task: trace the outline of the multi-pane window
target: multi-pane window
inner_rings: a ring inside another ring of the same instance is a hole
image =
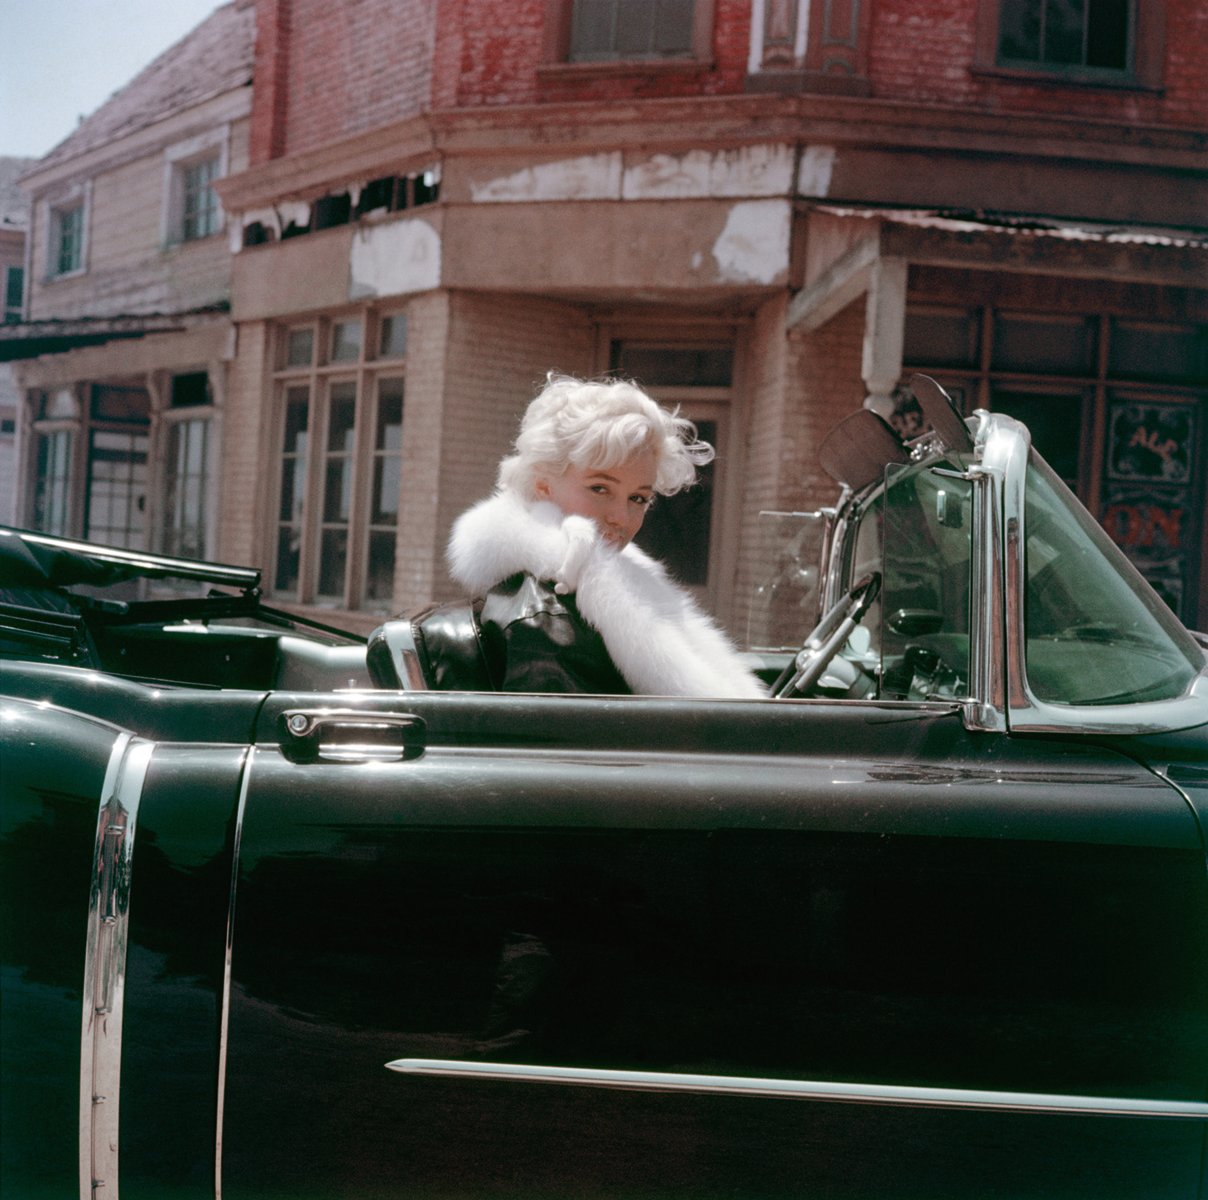
[[[10,266],[5,269],[4,311],[3,318],[5,323],[18,322],[22,319],[24,283],[24,269],[20,266]]]
[[[1205,517],[1208,445],[1203,430],[1208,418],[1208,329],[1202,325],[1149,322],[1093,314],[915,307],[908,312],[905,328],[905,375],[920,370],[937,376],[969,412],[978,406],[1008,413],[1028,425],[1034,446],[1078,495],[1159,592],[1188,623],[1196,621],[1197,581],[1208,566],[1200,562]]]
[[[87,540],[134,549],[146,547],[146,533],[150,438],[150,395],[146,388],[137,384],[92,384],[90,391],[87,473],[85,504],[84,536]]]
[[[213,404],[206,372],[196,371],[173,375],[153,421],[153,380],[137,376],[31,394],[32,484],[26,516],[34,528],[96,542],[189,557],[204,557],[211,552],[207,511],[212,500],[214,441],[212,429]]]
[[[279,470],[275,508],[272,588],[278,597],[298,602],[370,610],[388,610],[393,596],[396,540],[401,498],[406,318],[402,312],[384,314],[365,310],[282,329],[278,346],[278,404]]]
[[[33,499],[32,523],[34,528],[55,535],[67,535],[72,532],[70,524],[70,496],[72,441],[72,432],[64,429],[51,429],[35,434],[36,452],[36,472]]]
[[[160,548],[164,554],[202,559],[207,553],[207,509],[211,480],[211,401],[208,378],[204,371],[173,375],[168,409],[161,415],[166,433],[164,447],[163,502]]]
[[[220,208],[217,195],[212,186],[218,175],[219,157],[215,155],[204,159],[179,166],[180,210],[179,235],[181,242],[205,238],[220,231]]]
[[[569,59],[573,62],[667,58],[692,56],[694,49],[696,0],[574,0],[572,8]]]
[[[999,0],[998,63],[1005,65],[1039,66],[1046,69],[1086,68],[1119,73],[1131,71],[1133,65],[1135,6],[1134,0]]]
[[[52,210],[51,223],[50,276],[70,274],[82,270],[83,264],[84,203],[80,203]]]

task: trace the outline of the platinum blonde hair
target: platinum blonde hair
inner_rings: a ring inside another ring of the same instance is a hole
[[[543,473],[559,476],[571,465],[595,469],[612,468],[643,451],[651,451],[656,464],[655,491],[662,495],[672,495],[695,482],[697,468],[712,460],[715,452],[709,444],[698,439],[693,423],[662,407],[631,382],[613,379],[592,381],[551,373],[543,390],[528,404],[512,454],[499,464],[498,487],[533,501],[537,476]]]

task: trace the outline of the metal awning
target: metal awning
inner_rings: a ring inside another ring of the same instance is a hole
[[[1172,229],[1141,225],[1096,223],[1034,216],[936,209],[906,209],[853,205],[822,204],[810,206],[809,215],[817,214],[847,228],[845,237],[834,239],[840,250],[830,262],[814,262],[804,288],[792,299],[787,316],[787,327],[817,328],[874,285],[874,275],[895,265],[902,272],[911,265],[1023,273],[1109,281],[1202,288],[1208,285],[1208,230]]]
[[[216,319],[228,319],[228,307],[224,305],[174,314],[122,315],[108,317],[84,317],[65,319],[48,319],[14,323],[0,324],[0,362],[25,360],[119,340],[138,338],[157,333],[177,332],[211,323]]]

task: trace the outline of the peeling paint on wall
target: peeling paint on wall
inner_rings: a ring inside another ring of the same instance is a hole
[[[626,199],[659,199],[788,195],[792,181],[793,157],[791,148],[785,145],[760,145],[716,152],[697,150],[678,155],[657,154],[638,162],[630,162],[625,171],[622,196]]]
[[[424,220],[410,219],[381,225],[359,228],[353,238],[350,259],[349,299],[412,293],[439,287],[441,277],[441,244],[439,234]]]
[[[697,150],[675,155],[658,154],[631,160],[624,166],[619,151],[538,164],[504,176],[470,184],[472,201],[482,203],[630,199],[634,200],[754,196],[758,197],[787,196],[792,189],[794,152],[788,145],[760,145],[716,152]]]
[[[619,151],[540,164],[481,183],[471,182],[471,197],[474,202],[504,202],[598,200],[618,199],[621,193],[621,156]]]
[[[835,146],[819,145],[810,145],[803,151],[798,174],[798,194],[803,196],[826,197],[829,193],[836,154]]]
[[[788,271],[791,214],[789,202],[782,200],[762,200],[735,204],[730,212],[725,227],[712,248],[719,274],[725,281],[770,284]]]

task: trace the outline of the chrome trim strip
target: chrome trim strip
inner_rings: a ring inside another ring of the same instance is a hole
[[[80,1068],[79,1135],[79,1189],[81,1200],[115,1200],[118,1195],[118,1131],[122,1030],[132,857],[138,809],[154,744],[124,732],[114,741],[100,796],[89,903],[84,973]]]
[[[217,1080],[217,1099],[215,1133],[214,1189],[215,1200],[222,1200],[222,1182],[223,1134],[227,1061],[235,906],[243,825],[256,749],[250,746],[245,755],[235,820],[224,956],[224,963],[220,1002],[220,1017]]]
[[[1208,1120],[1208,1103],[1150,1100],[1126,1098],[870,1084],[840,1082],[562,1067],[436,1059],[402,1058],[385,1064],[388,1069],[405,1074],[452,1078],[602,1087],[625,1090],[719,1094],[749,1097],[977,1110]]]

